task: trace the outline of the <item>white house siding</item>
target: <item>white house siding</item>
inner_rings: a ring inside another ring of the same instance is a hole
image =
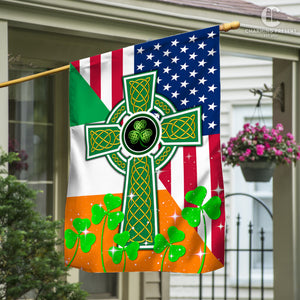
[[[252,116],[258,97],[249,92],[249,89],[256,88],[262,88],[263,84],[272,85],[272,61],[269,59],[248,57],[235,55],[228,53],[221,54],[221,86],[222,90],[221,95],[221,142],[226,142],[232,134],[233,129],[232,124],[233,107],[237,105],[249,104],[253,106],[253,110],[249,112],[249,116]],[[172,273],[170,277],[170,300],[188,300],[199,299],[199,275],[191,274],[180,274]],[[224,268],[216,272],[215,281],[215,299],[224,299]],[[202,293],[203,299],[212,299],[212,291],[211,293],[212,279],[211,274],[207,274],[203,276],[203,288]],[[227,167],[223,167],[225,190],[226,194],[233,192],[230,185],[231,179],[231,168]],[[240,299],[248,299],[247,283],[244,288],[239,289]],[[227,288],[228,299],[235,299],[236,291],[234,288]],[[253,288],[252,295],[252,299],[260,299],[260,290]],[[273,293],[271,289],[265,291],[265,299],[273,299]],[[230,206],[228,202],[226,205],[227,217],[230,212]],[[230,270],[230,261],[227,269]],[[230,278],[228,282],[230,285]]]
[[[298,0],[253,0],[249,0],[247,1],[257,5],[264,6],[271,6],[279,8],[281,12],[283,12],[292,16],[296,16],[300,17],[300,1]]]

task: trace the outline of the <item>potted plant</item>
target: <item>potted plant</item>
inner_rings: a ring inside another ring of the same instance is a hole
[[[242,171],[246,181],[269,181],[271,178],[276,165],[296,163],[300,158],[300,146],[297,145],[294,137],[291,133],[283,134],[284,129],[282,124],[278,123],[275,128],[270,129],[257,123],[254,126],[247,123],[243,125],[243,130],[239,132],[236,137],[232,137],[227,143],[222,145],[222,159],[226,165],[241,166]]]

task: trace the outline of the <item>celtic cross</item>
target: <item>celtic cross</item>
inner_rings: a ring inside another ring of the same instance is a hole
[[[86,153],[86,159],[94,159],[105,156],[114,169],[125,176],[122,210],[125,216],[120,228],[120,232],[127,231],[131,234],[129,242],[138,242],[141,249],[152,249],[154,245],[154,237],[159,231],[159,227],[157,197],[156,172],[165,166],[174,155],[178,146],[199,146],[202,142],[201,124],[200,120],[201,114],[201,107],[194,108],[178,112],[169,100],[155,92],[156,86],[157,70],[123,77],[124,99],[117,104],[110,113],[105,123],[95,123],[85,125]],[[158,119],[155,114],[161,116]]]

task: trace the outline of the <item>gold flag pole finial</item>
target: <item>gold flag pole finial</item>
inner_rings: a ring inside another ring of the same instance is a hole
[[[24,77],[0,83],[0,88],[5,87],[19,83],[20,83],[31,80],[41,77],[46,76],[57,73],[63,71],[68,70],[70,66],[68,65],[67,65],[47,71]],[[221,24],[219,27],[220,32],[221,31],[225,31],[226,32],[232,29],[238,29],[240,26],[240,22],[238,21],[233,21],[235,22]]]
[[[226,32],[232,29],[238,29],[240,26],[240,22],[238,21],[233,21],[233,22],[221,24],[219,27],[220,32],[221,31],[225,31]]]

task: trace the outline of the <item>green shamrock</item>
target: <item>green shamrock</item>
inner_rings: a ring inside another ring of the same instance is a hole
[[[115,209],[121,206],[122,202],[121,198],[116,196],[114,196],[111,194],[106,194],[104,197],[104,202],[107,209],[107,211],[101,206],[97,204],[93,205],[92,210],[92,220],[93,224],[98,225],[103,219],[105,217],[104,221],[105,223],[107,219],[107,225],[110,230],[112,230],[116,229],[119,224],[123,221],[124,217],[124,213],[119,211],[117,212],[111,212]]]
[[[196,207],[187,207],[182,210],[182,217],[187,220],[189,225],[193,227],[199,226],[201,222],[201,212],[202,216],[204,225],[204,252],[203,257],[198,273],[202,273],[201,272],[203,268],[206,254],[207,233],[206,222],[204,212],[206,213],[209,218],[215,220],[219,218],[221,214],[221,209],[220,211],[221,204],[221,200],[218,196],[214,196],[209,199],[204,205],[202,205],[207,193],[206,187],[200,186],[193,190],[188,192],[185,196],[186,201],[192,204],[196,205]]]
[[[107,221],[107,227],[111,230],[113,230],[117,228],[119,224],[123,221],[124,217],[124,213],[119,211],[115,212],[111,212],[115,209],[121,206],[122,202],[121,198],[116,196],[114,196],[111,194],[106,194],[104,197],[104,202],[107,209],[107,211],[101,206],[97,204],[93,205],[92,210],[92,223],[96,225],[97,225],[104,219],[102,231],[101,242],[101,253],[102,265],[104,272],[106,272],[105,265],[104,267],[103,252],[103,245],[104,229]]]
[[[134,144],[138,143],[139,142],[145,149],[147,146],[143,144],[145,143],[149,143],[151,137],[153,133],[151,129],[146,129],[147,123],[147,121],[143,119],[141,121],[137,120],[135,121],[133,126],[134,128],[134,130],[132,130],[128,133],[128,137],[131,143]]]
[[[128,258],[128,259],[132,260],[136,259],[138,255],[138,251],[140,246],[138,242],[133,242],[129,244],[126,246],[130,238],[130,234],[128,231],[124,231],[124,232],[116,234],[113,239],[116,244],[120,246],[121,247],[116,247],[114,246],[109,249],[109,254],[112,258],[112,259],[115,264],[119,264],[122,260],[123,252],[124,254],[124,263],[123,272],[125,271],[126,263],[126,253]]]
[[[65,232],[65,238],[66,246],[68,249],[72,249],[75,245],[76,241],[78,243],[77,244],[75,252],[73,257],[69,263],[68,266],[70,266],[76,255],[78,250],[79,244],[79,242],[81,246],[81,250],[85,253],[89,252],[91,248],[91,246],[95,243],[96,239],[96,235],[92,233],[88,233],[87,229],[91,226],[91,223],[89,219],[85,219],[77,218],[73,220],[73,226],[77,232],[78,233],[75,232],[71,229],[67,229]]]
[[[172,245],[175,243],[183,241],[185,239],[185,235],[183,231],[178,230],[176,227],[172,226],[170,227],[169,227],[167,231],[169,239],[170,242],[167,241],[165,237],[161,234],[157,234],[155,237],[154,252],[159,253],[163,252],[165,250],[162,261],[161,267],[161,271],[163,271],[163,267],[165,256],[169,249],[169,252],[168,257],[171,262],[175,262],[186,253],[186,250],[184,246],[180,245]]]
[[[201,215],[201,212],[205,211],[209,218],[215,220],[219,218],[221,214],[220,205],[221,207],[221,200],[218,196],[214,196],[211,198],[203,205],[202,204],[207,194],[206,187],[200,186],[193,190],[188,192],[185,196],[186,201],[192,204],[196,205],[196,207],[187,207],[182,210],[182,217],[187,220],[190,226],[195,227],[199,226],[201,221],[200,219]]]

